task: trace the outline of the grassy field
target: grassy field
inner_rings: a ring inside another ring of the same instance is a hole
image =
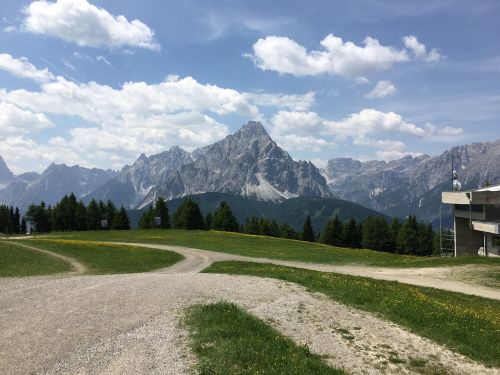
[[[43,275],[66,272],[71,271],[71,265],[55,257],[34,251],[28,249],[20,246],[2,241],[0,241],[0,277],[26,276]]]
[[[264,264],[241,262],[220,262],[214,264],[203,272],[271,277],[300,284],[313,291],[320,292],[340,302],[369,312],[376,313],[385,318],[407,328],[418,335],[429,338],[473,359],[490,366],[500,367],[500,301],[470,296],[436,289],[412,286],[399,283],[352,276]]]
[[[353,249],[333,247],[321,244],[267,237],[215,231],[191,231],[171,229],[167,230],[147,230],[113,231],[57,233],[48,235],[52,238],[75,239],[85,240],[136,242],[164,244],[184,246],[246,256],[319,263],[344,265],[349,264],[360,264],[373,266],[396,267],[421,267],[448,266],[469,264],[500,265],[500,259],[476,257],[444,258],[407,256],[380,252],[364,249]]]
[[[267,374],[271,375],[286,374],[294,375],[311,374],[344,374],[343,371],[331,368],[324,364],[318,356],[311,354],[306,347],[299,347],[289,339],[284,337],[262,321],[243,311],[233,304],[223,303],[195,306],[190,309],[185,321],[190,332],[194,351],[199,357],[197,368],[199,374]]]
[[[167,251],[128,246],[122,246],[103,243],[96,244],[95,242],[87,243],[85,241],[32,239],[28,240],[24,240],[26,244],[73,258],[77,260],[88,268],[88,273],[93,274],[103,274],[126,273],[145,272],[160,268],[167,267],[183,259],[181,255],[173,252]]]

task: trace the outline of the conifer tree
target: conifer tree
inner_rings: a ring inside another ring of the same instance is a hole
[[[303,241],[314,242],[315,240],[315,234],[312,225],[310,216],[307,216],[304,222],[304,224],[301,238]]]
[[[321,242],[332,246],[337,246],[341,245],[342,239],[342,224],[339,219],[337,215],[334,218],[329,220],[321,236]]]
[[[213,215],[211,224],[211,228],[217,230],[233,232],[239,232],[239,224],[230,207],[227,203],[223,201]]]
[[[190,197],[186,197],[183,201],[179,206],[173,215],[173,227],[181,229],[205,229],[204,221],[198,204],[191,199]]]

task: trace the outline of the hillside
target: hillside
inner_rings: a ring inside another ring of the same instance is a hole
[[[329,218],[338,215],[341,220],[346,220],[353,217],[359,220],[363,220],[370,215],[381,215],[380,213],[351,202],[339,199],[330,198],[308,197],[302,197],[292,198],[280,202],[270,201],[262,201],[236,195],[224,193],[206,193],[192,196],[192,199],[199,204],[203,214],[214,211],[222,201],[228,202],[241,225],[247,218],[253,215],[269,219],[273,219],[280,223],[286,222],[297,230],[301,230],[306,216],[311,216],[313,226],[316,231],[322,230],[326,224]],[[145,209],[129,211],[130,218],[133,226],[136,226],[140,216]],[[168,207],[172,214],[182,201],[182,197],[168,201]]]

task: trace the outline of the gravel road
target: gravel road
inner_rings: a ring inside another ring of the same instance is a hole
[[[115,244],[132,245],[144,247],[174,251],[183,255],[186,259],[169,269],[168,272],[185,273],[197,273],[216,261],[232,260],[274,264],[327,272],[334,272],[344,274],[369,277],[376,279],[393,281],[420,286],[436,288],[471,295],[500,300],[500,290],[494,288],[451,280],[443,280],[443,275],[453,270],[462,269],[470,271],[472,266],[451,267],[406,268],[402,269],[348,265],[339,266],[291,261],[285,261],[262,258],[249,257],[176,246],[152,244],[115,242]]]
[[[194,304],[221,301],[233,302],[265,320],[299,344],[307,344],[312,351],[322,355],[329,364],[342,367],[352,374],[370,374],[389,373],[412,374],[415,370],[408,364],[411,359],[420,358],[427,367],[427,373],[444,372],[454,374],[498,374],[498,369],[489,369],[373,315],[343,305],[316,293],[310,293],[300,286],[273,279],[197,273],[213,261],[231,259],[255,261],[257,259],[176,247],[140,244],[141,246],[175,250],[187,258],[172,267],[148,273],[98,276],[69,274],[54,276],[0,279],[0,374],[183,374],[191,372],[195,359],[189,349],[187,334],[180,323],[186,308]],[[278,262],[279,264],[296,265],[292,262]]]

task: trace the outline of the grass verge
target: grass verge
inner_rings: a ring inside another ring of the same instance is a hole
[[[244,234],[213,231],[192,231],[171,229],[167,230],[152,230],[110,231],[58,233],[51,234],[47,237],[53,238],[106,241],[136,242],[164,244],[183,246],[246,256],[340,265],[351,264],[359,264],[372,266],[395,267],[419,267],[452,266],[468,264],[479,264],[500,266],[500,259],[477,257],[442,258],[436,257],[418,257],[387,253],[364,249],[354,249],[334,247],[321,244]]]
[[[493,300],[434,289],[414,286],[393,282],[360,277],[314,271],[274,265],[243,262],[217,262],[203,272],[258,276],[275,278],[299,284],[313,291],[322,293],[340,302],[369,312],[376,313],[385,318],[400,325],[421,336],[426,337],[455,351],[490,366],[500,367],[500,301]]]
[[[220,302],[215,304],[194,306],[189,311],[186,318],[186,322],[191,334],[194,352],[198,355],[199,360],[197,368],[199,374],[310,374],[345,374],[342,370],[334,369],[323,363],[319,356],[310,353],[307,347],[299,347],[291,340],[281,335],[262,321],[243,311],[233,304]]]
[[[139,247],[115,245],[111,244],[87,241],[63,240],[45,240],[38,239],[34,240],[26,240],[30,245],[36,247],[73,258],[84,264],[88,269],[87,273],[96,274],[131,273],[150,271],[156,269],[170,266],[183,259],[183,256],[173,252],[161,250],[149,249]]]
[[[0,241],[0,277],[29,276],[54,274],[71,271],[71,265],[63,260],[44,254],[13,244]]]

